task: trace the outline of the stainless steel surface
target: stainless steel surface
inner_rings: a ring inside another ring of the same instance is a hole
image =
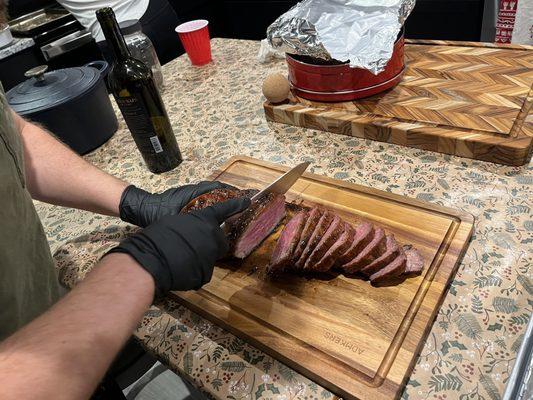
[[[46,45],[41,47],[41,51],[46,61],[86,44],[93,40],[91,33],[87,30],[81,30],[65,36]]]
[[[44,73],[48,70],[48,66],[46,65],[40,65],[29,70],[24,73],[24,76],[28,78],[33,78],[33,77],[38,81],[40,82],[44,80]]]
[[[302,175],[310,164],[310,162],[304,162],[299,164],[287,172],[265,188],[259,192],[251,198],[252,201],[256,200],[269,193],[281,194],[285,194]]]
[[[533,314],[530,318],[522,343],[517,353],[516,361],[508,381],[502,400],[529,400],[533,399]]]
[[[11,20],[9,24],[13,32],[21,34],[28,34],[33,30],[57,20],[68,17],[70,14],[68,11],[61,8],[44,8],[22,16],[18,18]]]
[[[9,25],[5,24],[0,24],[0,48],[3,48],[8,46],[12,44],[14,39],[11,33]]]
[[[273,47],[291,54],[305,55],[330,60],[349,61],[351,67],[364,68],[375,74],[383,71],[392,55],[394,44],[405,21],[415,4],[415,0],[304,0],[297,4],[271,24],[267,30],[267,38]]]

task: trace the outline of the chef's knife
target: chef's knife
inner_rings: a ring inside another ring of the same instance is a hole
[[[310,162],[304,162],[299,164],[284,174],[252,197],[251,200],[252,201],[256,200],[269,193],[280,194],[285,194],[294,184],[302,175],[310,164]],[[221,224],[221,228],[225,229],[225,222]]]
[[[251,200],[252,201],[256,200],[267,194],[271,193],[278,194],[285,194],[294,184],[302,175],[310,164],[310,162],[304,162],[299,164],[290,170],[263,189],[252,197]]]

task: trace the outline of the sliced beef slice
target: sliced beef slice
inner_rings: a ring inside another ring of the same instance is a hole
[[[326,210],[318,222],[306,245],[306,246],[298,260],[296,261],[295,265],[297,269],[301,269],[304,267],[305,263],[309,256],[323,237],[331,224],[335,216],[332,212]]]
[[[299,259],[303,252],[313,232],[324,212],[323,208],[315,207],[310,210],[308,214],[306,223],[303,229],[297,246],[294,252],[293,257],[293,261],[295,262]]]
[[[278,225],[284,217],[286,213],[285,197],[281,195],[268,194],[253,202],[250,207],[241,213],[231,218],[226,221],[226,227],[229,231],[229,237],[231,245],[231,252],[234,257],[241,259],[246,257],[262,243],[265,238],[267,238]]]
[[[422,255],[416,249],[412,248],[405,251],[406,261],[406,267],[404,273],[403,271],[403,276],[408,277],[417,276],[422,272],[424,265],[424,261]]]
[[[308,213],[305,211],[300,211],[286,224],[277,242],[274,250],[272,254],[270,263],[268,269],[269,273],[274,274],[282,271],[285,267],[291,263],[294,251],[299,242],[301,234],[304,228],[307,218]]]
[[[343,270],[348,274],[352,274],[358,272],[365,266],[371,263],[374,259],[378,257],[384,252],[385,236],[383,229],[379,228],[376,228],[373,237],[371,241],[354,259],[347,263],[342,266]]]
[[[385,242],[385,252],[380,256],[359,271],[363,275],[367,277],[370,276],[393,261],[397,257],[401,250],[400,246],[398,244],[395,239],[394,235],[387,235]]]
[[[353,242],[355,235],[355,230],[350,224],[345,222],[344,225],[344,231],[336,242],[327,250],[322,259],[317,262],[314,269],[318,271],[324,272],[330,270],[341,255],[348,250],[348,249]]]
[[[374,235],[374,228],[372,224],[366,222],[361,224],[356,227],[354,236],[353,240],[348,249],[343,252],[336,261],[337,265],[342,265],[347,263],[354,259],[360,252],[363,249],[369,244],[372,239]]]
[[[390,263],[386,266],[380,270],[370,276],[370,280],[372,284],[378,285],[386,283],[390,281],[394,281],[398,277],[405,271],[406,267],[406,257],[402,252]]]
[[[340,237],[344,231],[345,223],[338,215],[334,215],[334,219],[329,227],[314,249],[313,249],[305,263],[303,268],[307,270],[318,270],[317,265],[318,263],[326,253]]]
[[[226,201],[234,198],[247,197],[252,197],[258,191],[253,189],[242,190],[235,188],[229,187],[227,188],[215,189],[207,193],[205,193],[195,198],[188,203],[181,211],[181,213],[187,213],[191,211],[202,209],[212,205]]]

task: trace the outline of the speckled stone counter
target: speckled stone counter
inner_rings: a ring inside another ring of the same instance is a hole
[[[33,46],[36,43],[30,38],[14,38],[14,39],[11,45],[5,47],[0,49],[0,60],[4,59],[8,57],[24,50]]]
[[[240,154],[288,165],[310,159],[312,172],[466,211],[476,217],[474,236],[430,333],[403,395],[404,399],[459,399],[497,400],[502,394],[533,306],[533,279],[531,265],[533,258],[533,166],[508,167],[279,124],[266,123],[262,108],[261,83],[269,72],[287,72],[283,60],[264,65],[255,62],[260,42],[214,39],[212,43],[214,63],[202,68],[192,68],[185,55],[165,66],[166,91],[162,94],[186,161],[175,170],[161,175],[153,175],[147,170],[122,119],[119,131],[110,141],[86,158],[101,168],[148,190],[158,191],[204,178],[231,156]],[[333,396],[330,392],[171,300],[152,306],[135,333],[145,347],[173,369],[217,399],[327,399]],[[62,282],[68,286],[74,286],[110,247],[134,229],[116,219],[75,210],[38,204]]]

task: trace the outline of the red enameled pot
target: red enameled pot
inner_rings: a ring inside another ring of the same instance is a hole
[[[297,96],[311,100],[328,102],[349,101],[374,95],[396,86],[401,80],[405,68],[404,59],[404,36],[402,30],[394,46],[392,56],[383,72],[376,75],[365,69],[355,68],[350,68],[348,62],[322,65],[313,62],[318,61],[309,57],[287,54],[287,59],[290,83],[293,91]]]

